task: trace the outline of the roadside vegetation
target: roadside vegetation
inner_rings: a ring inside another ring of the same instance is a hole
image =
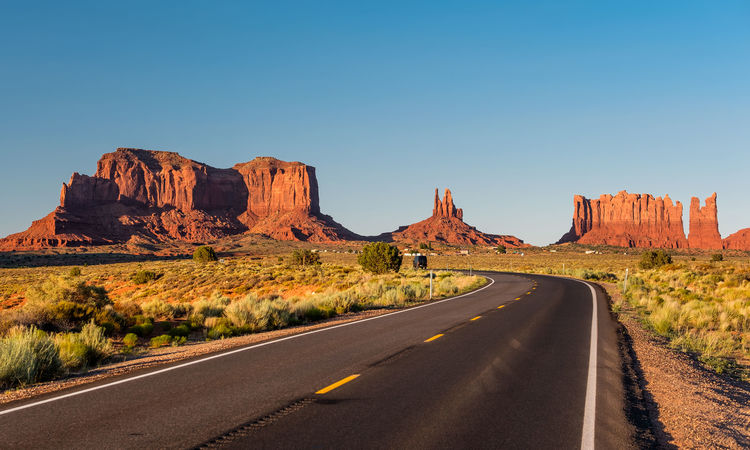
[[[319,253],[307,250],[282,257],[264,258],[240,257],[214,261],[177,260],[92,266],[21,269],[0,269],[3,299],[13,298],[12,307],[0,310],[0,388],[5,389],[81,372],[104,362],[161,347],[180,345],[190,341],[212,340],[311,323],[358,311],[409,306],[429,299],[429,275],[426,271],[405,270],[376,274],[364,270],[352,261],[347,265],[322,262]],[[433,286],[433,299],[442,298],[477,288],[486,282],[485,278],[451,271],[438,271]]]

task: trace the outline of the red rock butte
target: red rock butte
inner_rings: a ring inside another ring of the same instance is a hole
[[[32,223],[29,229],[0,240],[0,250],[40,249],[44,247],[98,245],[132,242],[163,242],[172,241],[203,242],[246,232],[263,234],[279,240],[307,240],[321,242],[360,238],[320,212],[315,168],[299,162],[287,162],[268,157],[259,157],[249,162],[237,164],[229,169],[219,169],[185,158],[173,152],[120,148],[114,152],[106,154],[98,161],[96,174],[92,177],[75,173],[67,184],[63,183],[59,206],[47,216]]]
[[[689,224],[689,235],[685,237],[682,216],[683,208],[680,202],[673,203],[669,196],[655,198],[649,194],[629,194],[624,190],[615,195],[601,195],[597,200],[591,200],[579,195],[574,196],[574,215],[570,231],[561,237],[558,243],[574,242],[585,244],[653,248],[684,248],[712,250],[726,248],[750,250],[750,229],[744,229],[722,240],[718,228],[716,193],[707,198],[705,206],[701,207],[698,197],[691,197]]]
[[[424,220],[408,226],[403,226],[388,235],[395,241],[408,243],[429,242],[440,242],[449,244],[468,245],[483,245],[492,246],[503,245],[507,247],[530,247],[521,240],[513,236],[505,235],[497,235],[484,233],[467,224],[463,220],[463,210],[455,207],[451,191],[446,189],[442,201],[439,196],[438,189],[436,189],[434,199],[432,216]]]

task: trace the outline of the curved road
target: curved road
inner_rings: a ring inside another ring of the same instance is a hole
[[[193,447],[268,448],[632,448],[633,431],[626,421],[621,366],[615,325],[600,291],[581,281],[545,276],[492,273],[482,273],[492,283],[475,292],[377,317],[292,336],[119,377],[0,407],[0,448],[189,448]]]

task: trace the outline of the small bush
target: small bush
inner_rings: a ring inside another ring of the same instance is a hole
[[[500,244],[497,248],[496,246],[496,252],[499,254],[506,254],[507,252],[507,250],[505,246],[501,245]]]
[[[140,270],[131,275],[131,280],[136,284],[145,284],[152,281],[156,280],[161,277],[161,274],[158,274],[155,272],[147,270]]]
[[[193,254],[193,260],[200,263],[204,263],[216,261],[218,260],[217,256],[213,248],[209,246],[199,246]]]
[[[152,333],[154,328],[153,319],[143,316],[135,316],[136,324],[127,329],[128,333],[133,333],[140,337],[147,337]]]
[[[181,324],[176,327],[171,329],[168,333],[171,337],[185,337],[189,336],[190,332],[191,331],[189,326],[185,324]]]
[[[280,328],[288,325],[290,320],[291,315],[288,304],[282,300],[258,300],[254,295],[248,295],[242,299],[234,302],[227,307],[224,314],[235,327],[244,329],[254,332]]]
[[[221,339],[226,337],[230,337],[234,334],[234,330],[231,329],[227,324],[223,323],[219,323],[219,324],[212,328],[208,330],[207,335],[208,338],[213,340],[216,339]]]
[[[717,254],[713,254],[711,257],[711,261],[716,262],[720,262],[724,259],[722,254],[718,253]]]
[[[384,242],[376,242],[364,246],[363,250],[358,256],[358,263],[367,271],[376,274],[383,274],[391,271],[398,272],[401,266],[402,258],[400,253],[397,247],[388,244]]]
[[[158,319],[170,320],[174,318],[175,310],[172,305],[160,299],[154,299],[154,300],[141,304],[141,308],[145,316]]]
[[[297,249],[293,251],[291,256],[292,264],[302,266],[317,265],[321,264],[320,261],[320,255],[316,252],[306,249]]]
[[[82,272],[80,267],[73,267],[69,270],[68,275],[71,277],[76,277],[81,276]]]
[[[125,347],[129,349],[133,349],[137,344],[138,340],[138,336],[134,333],[127,333],[123,338],[123,343]]]
[[[111,343],[105,336],[105,330],[92,322],[84,326],[80,333],[66,333],[55,336],[54,340],[57,346],[60,358],[64,367],[69,370],[77,370],[94,366],[104,360],[112,354],[113,350]]]
[[[150,343],[151,348],[156,348],[166,346],[171,344],[172,342],[172,338],[171,336],[167,334],[162,335],[151,338]]]
[[[431,243],[427,242],[429,243],[420,243],[419,245],[419,249],[426,250],[432,250],[432,248]]]
[[[641,259],[639,263],[639,267],[643,269],[650,269],[673,263],[670,255],[664,250],[659,249],[657,250],[652,250],[646,251],[641,255]]]
[[[57,348],[53,340],[42,331],[33,326],[28,328],[18,327],[11,329],[6,337],[0,339],[0,387],[8,388],[51,379],[58,375],[61,371],[62,367]]]

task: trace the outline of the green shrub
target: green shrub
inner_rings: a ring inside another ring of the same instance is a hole
[[[126,348],[130,349],[134,348],[137,344],[138,340],[138,336],[134,333],[127,333],[123,338],[123,343]]]
[[[419,245],[419,249],[426,250],[432,250],[432,247],[430,242],[426,243],[420,243]]]
[[[221,339],[227,337],[231,337],[234,333],[231,327],[224,323],[220,323],[214,327],[209,329],[207,333],[207,337],[212,340],[217,339]]]
[[[172,342],[172,338],[171,336],[167,334],[162,334],[164,335],[157,336],[150,339],[150,345],[152,348],[156,348],[166,346],[171,344]]]
[[[301,266],[316,265],[320,265],[320,255],[316,252],[306,249],[297,249],[292,252],[291,259],[293,264]]]
[[[79,267],[73,267],[69,270],[68,275],[71,277],[77,277],[81,275],[82,273],[81,268]]]
[[[715,254],[714,253],[711,257],[711,261],[715,262],[719,262],[724,260],[723,255],[719,253]]]
[[[80,333],[67,333],[59,334],[54,337],[54,341],[57,346],[60,358],[64,367],[69,370],[78,370],[88,367],[92,367],[103,361],[113,353],[113,349],[111,343],[105,336],[103,328],[96,326],[92,321],[83,327]]]
[[[218,260],[217,256],[213,248],[209,246],[199,246],[194,252],[193,255],[193,260],[200,263],[204,263],[216,261]]]
[[[152,281],[159,279],[162,275],[155,272],[147,270],[140,270],[131,275],[131,280],[136,284],[145,284]]]
[[[499,254],[506,254],[507,252],[507,250],[505,246],[501,245],[500,244],[497,248],[496,246],[496,252]]]
[[[376,242],[364,246],[363,250],[358,256],[358,263],[367,271],[376,274],[383,274],[391,271],[398,272],[402,262],[401,254],[396,246],[392,246],[384,242]]]
[[[22,311],[24,316],[24,324],[35,325],[43,329],[68,331],[79,328],[93,319],[98,324],[110,323],[113,327],[118,328],[122,325],[123,319],[112,307],[112,303],[104,288],[77,281],[71,278],[53,277],[44,282],[40,285],[32,286],[27,293],[27,302]]]
[[[135,316],[136,324],[127,329],[128,333],[133,333],[140,337],[147,337],[152,333],[154,328],[153,319],[149,317],[141,316]]]
[[[650,269],[673,263],[670,255],[664,250],[659,249],[657,250],[651,250],[643,252],[639,263],[639,267],[643,269]]]
[[[61,373],[62,367],[57,348],[53,340],[42,331],[33,326],[28,328],[22,327],[14,327],[4,338],[0,338],[0,388],[8,388],[51,379]]]
[[[189,336],[190,332],[191,331],[189,326],[185,324],[181,324],[176,327],[172,328],[168,333],[171,337],[185,337]]]

